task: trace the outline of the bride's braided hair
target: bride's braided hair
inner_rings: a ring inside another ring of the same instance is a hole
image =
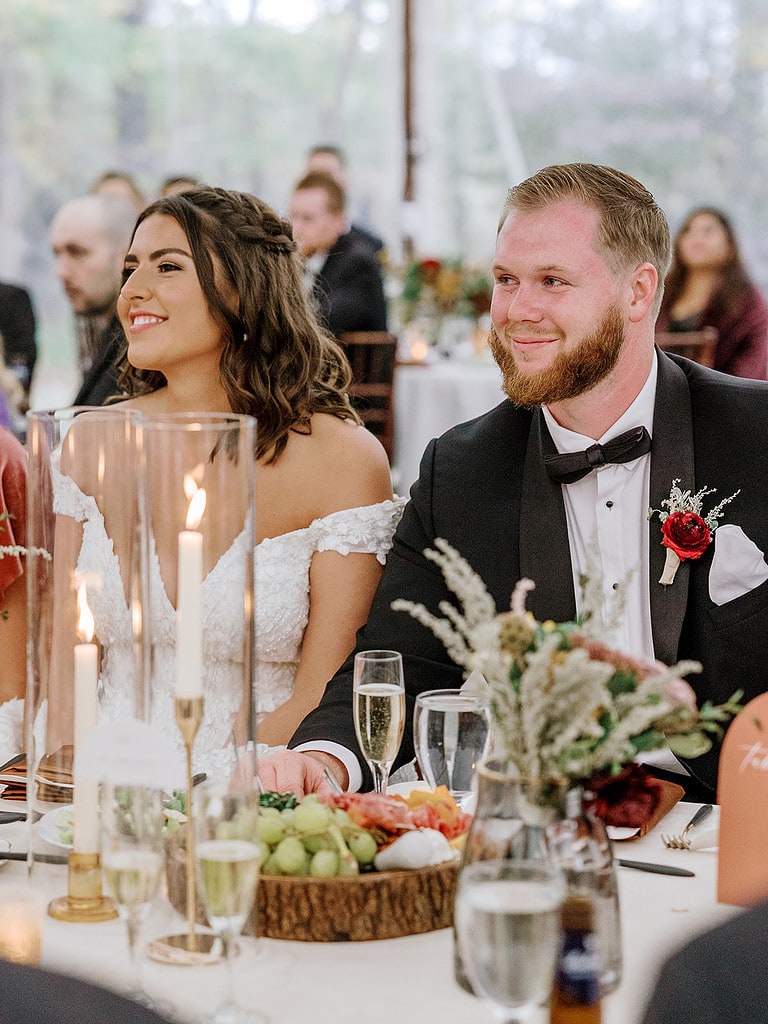
[[[279,217],[267,204],[250,194],[205,187],[159,199],[141,212],[135,227],[152,214],[170,215],[187,234],[200,283],[212,316],[223,328],[225,344],[220,363],[221,381],[234,412],[255,415],[258,420],[257,458],[269,454],[269,462],[277,458],[286,446],[290,430],[309,434],[311,414],[325,412],[343,419],[358,420],[345,393],[352,376],[343,350],[318,322],[302,287],[302,270],[289,222]],[[166,384],[162,372],[132,368],[124,356],[120,368],[120,384],[132,395],[150,393]],[[226,297],[234,291],[235,301]]]

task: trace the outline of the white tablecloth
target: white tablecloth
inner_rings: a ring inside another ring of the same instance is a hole
[[[265,1009],[273,1024],[294,1024],[310,1020],[340,1024],[422,1024],[426,1020],[449,1024],[491,1024],[489,1008],[457,987],[452,976],[452,932],[445,931],[374,943],[321,944],[247,940],[235,967],[237,990],[244,1005]],[[614,845],[616,856],[687,866],[697,874],[693,879],[655,875],[619,867],[625,965],[622,985],[604,1003],[603,1024],[637,1024],[658,967],[665,955],[692,935],[732,915],[736,909],[716,904],[716,853],[666,850],[657,831],[643,839]],[[118,988],[128,980],[126,929],[121,921],[90,925],[76,925],[47,919],[43,943],[43,963]],[[144,987],[150,994],[170,1001],[181,1017],[191,1021],[217,1004],[224,992],[225,972],[221,965],[191,968],[171,967],[145,960],[143,967]],[[162,898],[144,930],[147,938],[184,930],[181,919]],[[35,865],[33,880],[49,898],[66,893],[66,866]],[[678,804],[662,823],[663,831],[679,831],[694,811],[694,805]],[[18,850],[24,845],[23,825],[0,826],[0,838],[8,838]],[[7,862],[0,869],[0,882],[25,877],[25,864]]]
[[[449,359],[426,365],[402,365],[395,368],[393,477],[398,493],[405,495],[418,476],[419,462],[428,442],[453,426],[489,411],[504,398],[501,388],[501,372],[489,356],[478,360]]]

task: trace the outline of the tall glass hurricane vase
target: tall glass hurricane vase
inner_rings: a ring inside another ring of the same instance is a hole
[[[195,736],[192,753],[194,769],[215,776],[229,775],[232,767],[232,732],[241,748],[255,741],[256,719],[255,692],[253,555],[255,542],[255,463],[256,421],[251,417],[232,414],[193,413],[147,417],[143,422],[146,455],[145,474],[149,527],[149,567],[151,619],[148,629],[153,699],[153,721],[168,735],[182,739],[176,728],[176,700],[203,698],[202,724]]]
[[[97,782],[78,769],[78,747],[98,723],[125,717],[144,718],[148,713],[147,662],[143,625],[147,604],[146,523],[142,489],[143,444],[140,420],[135,413],[118,406],[110,409],[82,408],[32,412],[28,416],[28,569],[29,663],[27,701],[29,784],[27,794],[30,828],[43,814],[60,811],[62,804],[74,804],[74,853],[86,858],[80,867],[99,857]],[[34,834],[30,832],[30,849],[34,849]]]

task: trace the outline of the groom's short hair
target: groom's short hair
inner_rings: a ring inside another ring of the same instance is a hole
[[[509,190],[499,224],[499,231],[510,211],[533,212],[561,200],[574,199],[596,209],[601,217],[598,239],[605,260],[616,274],[644,262],[653,264],[659,275],[659,303],[662,284],[670,263],[671,252],[670,233],[667,218],[649,190],[634,178],[614,168],[588,163],[573,163],[548,166]]]

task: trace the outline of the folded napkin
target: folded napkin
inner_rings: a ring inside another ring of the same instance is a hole
[[[708,583],[710,597],[714,604],[721,606],[751,591],[768,579],[768,567],[760,550],[754,542],[736,524],[723,524],[714,533],[715,548]]]
[[[589,789],[592,794],[591,808],[607,825],[637,830],[628,838],[639,838],[651,831],[683,796],[685,792],[683,787],[671,782],[655,778],[642,765],[633,764],[626,767],[617,775],[599,775],[590,780]]]

